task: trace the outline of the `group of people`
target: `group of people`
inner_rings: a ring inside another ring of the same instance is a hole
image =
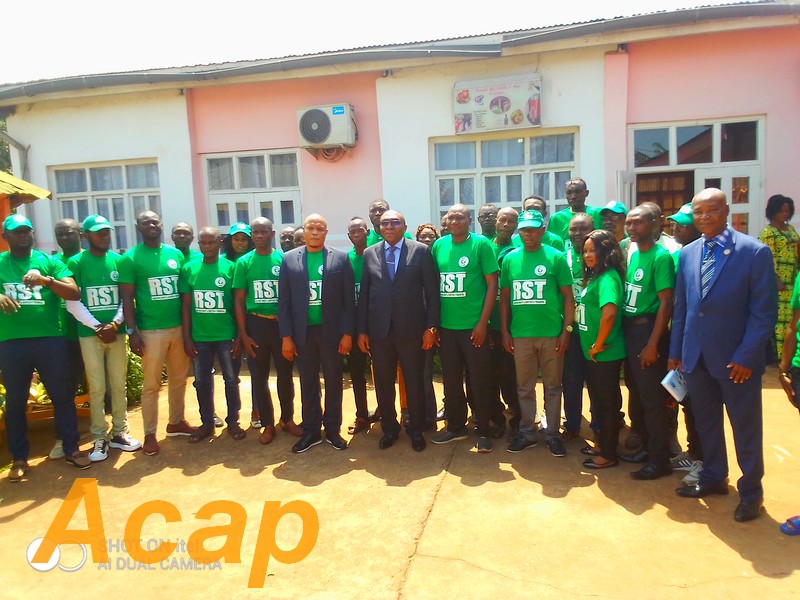
[[[722,408],[728,411],[742,473],[737,521],[757,518],[761,507],[763,466],[760,383],[777,320],[778,294],[770,249],[727,225],[728,205],[723,191],[707,188],[665,221],[658,206],[647,202],[630,210],[612,200],[603,209],[585,204],[589,191],[583,179],[571,179],[565,189],[569,207],[547,218],[547,202],[536,196],[526,199],[521,210],[483,205],[476,216],[482,233],[473,233],[470,207],[455,204],[443,215],[440,228],[426,222],[411,236],[404,216],[382,199],[370,203],[368,221],[357,216],[348,223],[349,253],[327,245],[328,223],[321,214],[308,215],[300,228],[284,227],[275,249],[273,223],[263,217],[232,225],[225,240],[217,227],[203,227],[197,234],[199,252],[190,248],[195,232],[184,222],[172,227],[173,247],[163,243],[161,217],[147,210],[136,218],[142,242],[121,256],[110,250],[113,226],[101,215],[56,224],[56,239],[65,252],[53,258],[33,248],[33,226],[24,216],[12,215],[2,225],[10,250],[0,255],[0,365],[7,390],[8,443],[13,459],[10,481],[20,481],[29,469],[25,400],[34,368],[53,400],[58,443],[52,454],[82,469],[107,457],[110,448],[157,454],[158,396],[166,366],[169,410],[166,434],[200,442],[224,424],[214,410],[214,365],[218,363],[225,388],[227,433],[237,441],[247,436],[240,423],[239,370],[245,356],[251,377],[252,421],[262,444],[272,443],[278,428],[298,438],[291,451],[299,454],[326,440],[337,451],[348,447],[341,434],[344,362],[346,355],[356,404],[352,436],[381,420],[380,450],[394,446],[403,427],[415,452],[423,450],[439,416],[431,382],[435,352],[442,365],[445,428],[429,438],[435,445],[468,439],[470,417],[479,453],[492,452],[495,441],[507,436],[507,452],[516,453],[537,445],[540,430],[552,456],[565,457],[567,442],[580,437],[584,383],[589,393],[593,444],[581,448],[586,469],[606,469],[624,462],[641,464],[630,476],[640,480],[658,479],[678,469],[689,471],[677,495],[694,498],[729,492]],[[128,431],[124,379],[127,343],[142,359],[144,383],[141,397],[144,441],[135,440]],[[87,455],[79,449],[74,403],[76,361],[82,357],[89,386],[93,448]],[[677,408],[660,382],[671,368],[684,372],[689,393],[683,402],[688,436],[687,453],[677,444]],[[191,427],[184,417],[185,388],[192,365],[201,423]],[[618,453],[622,423],[621,371],[629,391],[627,452]],[[377,409],[369,412],[366,391],[367,358],[371,358]],[[275,365],[280,415],[277,421],[268,384],[271,364]],[[293,363],[299,371],[302,417],[295,422]],[[541,408],[535,392],[540,372],[544,390]],[[105,391],[110,391],[111,425],[106,422]],[[396,382],[400,380],[402,412],[396,412]],[[672,222],[674,238],[662,232],[667,220]],[[89,248],[81,252],[81,234]]]

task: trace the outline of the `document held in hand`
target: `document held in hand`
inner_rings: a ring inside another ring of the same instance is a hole
[[[687,394],[687,387],[682,372],[675,369],[668,372],[661,382],[662,385],[673,397],[679,403],[683,401]]]

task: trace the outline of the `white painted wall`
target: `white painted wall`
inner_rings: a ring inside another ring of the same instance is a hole
[[[589,204],[601,206],[606,202],[604,195],[606,177],[615,175],[604,173],[604,107],[603,103],[604,53],[614,49],[610,46],[533,55],[529,55],[399,70],[377,82],[377,93],[380,130],[384,196],[392,206],[404,212],[409,224],[428,222],[433,218],[436,199],[432,187],[431,138],[447,138],[451,141],[490,139],[499,132],[454,137],[452,98],[453,87],[456,81],[484,80],[541,72],[543,85],[542,128],[579,127],[576,175],[585,178],[590,189]],[[524,133],[529,134],[534,129],[524,129]],[[438,217],[431,222],[438,224]]]
[[[15,113],[8,117],[8,133],[19,142],[30,147],[28,154],[28,180],[55,192],[55,182],[48,170],[52,167],[87,163],[147,158],[156,159],[159,167],[162,214],[167,241],[172,224],[182,219],[196,227],[191,170],[191,154],[185,98],[175,90],[146,93],[19,105]],[[58,215],[55,204],[40,199],[24,208],[33,219],[36,229],[37,247],[48,252],[57,248],[54,242],[53,225]],[[18,154],[11,150],[15,175],[21,173]]]

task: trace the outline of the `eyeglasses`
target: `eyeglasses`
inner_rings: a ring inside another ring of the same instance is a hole
[[[386,220],[380,220],[380,227],[401,227],[403,224],[400,219],[388,219]]]

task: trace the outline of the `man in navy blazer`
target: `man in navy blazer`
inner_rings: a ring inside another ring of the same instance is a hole
[[[669,367],[684,371],[704,452],[703,468],[697,485],[676,489],[678,496],[695,498],[728,493],[728,467],[722,411],[727,410],[734,436],[736,453],[742,476],[738,481],[740,501],[733,516],[738,521],[749,521],[759,516],[763,501],[762,477],[764,472],[761,379],[764,372],[768,345],[777,319],[777,294],[771,251],[753,238],[735,231],[727,223],[729,209],[725,195],[720,189],[708,188],[696,195],[692,202],[693,220],[702,237],[681,249],[676,285]]]
[[[282,354],[289,360],[298,359],[304,436],[291,448],[294,453],[304,452],[321,441],[321,426],[325,428],[325,439],[337,450],[344,450],[348,446],[340,434],[342,419],[342,356],[350,352],[355,326],[354,276],[346,252],[325,246],[328,222],[320,214],[311,214],[305,220],[303,226],[306,245],[285,253],[279,277],[278,325],[282,341]],[[320,367],[325,381],[325,397],[324,416],[320,406],[321,394],[319,379]]]
[[[395,377],[398,360],[405,380],[409,414],[408,433],[415,451],[423,451],[427,445],[422,434],[425,418],[424,364],[425,352],[435,344],[439,319],[439,274],[428,247],[422,243],[403,238],[407,227],[403,214],[388,209],[380,217],[380,231],[383,241],[368,247],[364,253],[358,309],[358,343],[361,350],[372,355],[376,395],[380,411],[383,436],[378,444],[381,449],[390,448],[397,439],[400,430],[395,407]]]

